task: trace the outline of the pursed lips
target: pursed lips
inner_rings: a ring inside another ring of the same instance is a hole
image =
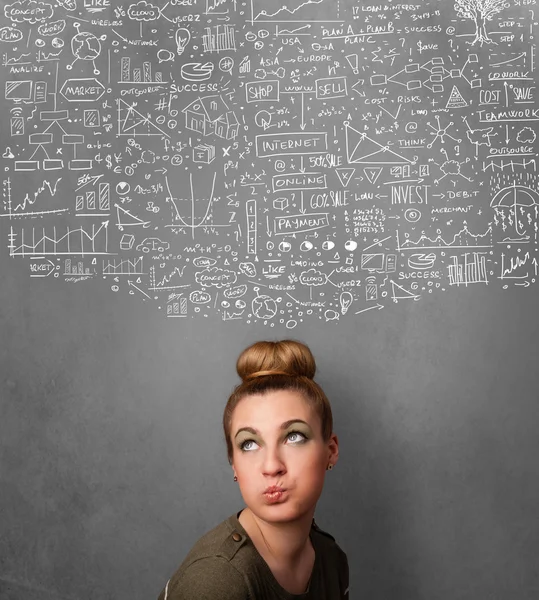
[[[284,488],[277,486],[271,486],[267,488],[266,489],[263,493],[266,494],[280,492],[286,491],[286,488]]]

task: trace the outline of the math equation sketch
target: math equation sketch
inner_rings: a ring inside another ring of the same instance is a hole
[[[490,286],[494,295],[519,285],[523,294],[538,284],[539,160],[536,72],[539,7],[536,0],[428,0],[409,3],[397,0],[103,0],[9,0],[2,3],[0,38],[3,95],[1,127],[2,200],[0,226],[2,259],[16,261],[29,278],[47,278],[54,285],[104,286],[126,302],[145,302],[168,318],[217,318],[293,328],[301,323],[364,319],[371,310],[391,309],[393,303],[434,302],[437,294],[469,294],[474,286]]]

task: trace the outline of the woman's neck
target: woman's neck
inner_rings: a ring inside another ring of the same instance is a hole
[[[314,557],[314,550],[309,535],[314,514],[307,514],[297,521],[274,523],[262,520],[253,514],[248,507],[240,513],[239,521],[249,536],[259,553],[273,570],[274,568],[284,573],[288,572],[292,573],[300,569]]]

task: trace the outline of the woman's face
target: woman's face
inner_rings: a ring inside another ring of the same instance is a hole
[[[313,508],[321,495],[328,463],[335,464],[338,458],[338,439],[333,433],[328,443],[322,440],[320,419],[309,406],[301,394],[292,390],[278,390],[264,394],[244,397],[234,409],[231,430],[233,449],[233,465],[243,499],[252,512],[266,520],[286,521],[296,519]],[[272,503],[264,493],[267,487],[274,485],[287,489],[276,502]]]

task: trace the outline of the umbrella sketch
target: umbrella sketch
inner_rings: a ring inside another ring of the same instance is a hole
[[[539,194],[534,190],[525,186],[518,185],[514,182],[512,186],[506,187],[498,191],[492,200],[490,206],[494,208],[511,208],[515,221],[515,230],[518,235],[524,235],[526,231],[519,231],[519,224],[518,220],[517,207],[526,207],[528,208],[539,205]]]

